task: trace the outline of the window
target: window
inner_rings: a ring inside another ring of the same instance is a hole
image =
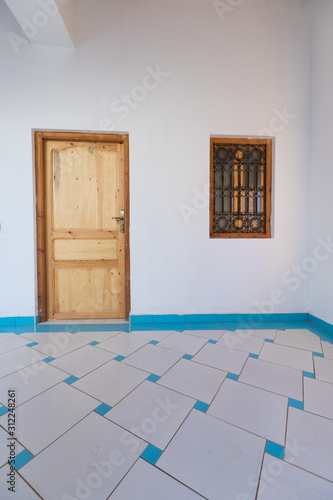
[[[271,174],[272,152],[272,139],[224,138],[211,137],[210,164],[210,238],[271,238]]]

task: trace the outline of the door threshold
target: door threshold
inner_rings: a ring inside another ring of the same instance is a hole
[[[41,325],[64,325],[71,324],[76,325],[74,324],[80,325],[89,324],[93,325],[102,324],[108,324],[112,325],[121,324],[129,324],[129,322],[124,319],[86,319],[82,320],[47,320],[46,322],[40,323],[38,324]]]

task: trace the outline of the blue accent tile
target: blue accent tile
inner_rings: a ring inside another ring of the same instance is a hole
[[[208,339],[208,343],[215,344],[218,342],[215,340],[210,339],[209,341]]]
[[[307,321],[309,318],[309,314],[307,313],[280,313],[280,320],[283,321]]]
[[[124,357],[126,356],[117,355],[119,356],[117,356],[114,358],[113,359],[120,362],[121,361],[126,358]]]
[[[69,386],[70,385],[80,379],[78,379],[78,378],[74,376],[71,376],[64,380],[65,384],[66,382]]]
[[[186,323],[198,323],[213,322],[217,322],[217,314],[187,314],[186,316],[185,314],[185,319]]]
[[[104,403],[103,403],[97,407],[94,411],[99,414],[103,416],[112,409],[112,407]]]
[[[302,401],[296,400],[292,398],[288,398],[288,404],[289,406],[303,410],[304,410],[304,403]]]
[[[226,377],[226,378],[237,381],[239,377],[239,375],[229,372]]]
[[[274,343],[274,341],[275,340],[266,338],[265,341],[266,342],[270,343]]]
[[[38,345],[38,343],[37,342],[33,342],[29,344],[27,344],[27,347],[32,347],[36,345]]]
[[[322,353],[315,352],[311,353],[314,355],[312,356],[321,357],[323,358],[324,357]]]
[[[314,378],[313,379],[315,378],[314,373],[309,372],[305,371],[303,371],[303,376],[310,378]]]
[[[1,407],[0,408],[0,417],[5,414],[9,412],[7,411],[9,411],[7,407],[3,406]]]
[[[181,332],[185,330],[186,328],[186,324],[184,323],[157,323],[153,324],[153,330],[156,331],[177,331]]]
[[[283,321],[284,324],[287,329],[307,329],[309,325],[310,324],[306,321]]]
[[[43,361],[46,363],[48,363],[56,359],[52,357],[49,357],[42,360]]]
[[[163,451],[150,444],[149,444],[142,454],[141,453],[141,458],[142,458],[153,465],[155,465],[157,461],[160,457],[163,452]]]
[[[199,322],[193,323],[195,322],[188,322],[190,323],[186,323],[186,328],[189,330],[220,330],[221,328],[220,324],[216,322]]]
[[[238,322],[236,321],[230,321],[226,324],[228,324],[228,329],[235,330],[247,329],[252,330],[254,329],[254,327],[251,323],[243,321]]]
[[[251,358],[258,359],[259,357],[259,355],[252,353],[250,353],[249,356]]]
[[[148,324],[153,322],[153,316],[151,315],[132,315],[131,314],[130,319],[131,324]]]
[[[190,360],[194,357],[188,354],[184,354],[182,357],[183,359]]]
[[[132,323],[130,326],[130,330],[128,331],[151,331],[153,330],[153,326],[152,323]]]
[[[89,345],[94,346],[98,345],[100,342],[96,341],[91,341],[93,342],[89,343]]]
[[[153,325],[161,323],[165,324],[166,323],[185,323],[185,315],[170,314],[166,314],[164,315],[153,315]]]
[[[15,459],[15,469],[18,470],[34,458],[34,455],[33,455],[26,449],[17,454],[17,455]]]
[[[195,409],[204,413],[206,413],[209,408],[209,404],[207,404],[198,400],[194,406],[194,410]]]
[[[161,377],[157,375],[153,374],[152,374],[148,376],[146,380],[148,380],[152,382],[157,382],[157,379],[158,381]]]
[[[270,322],[266,321],[268,322],[263,322],[259,324],[257,322],[256,324],[252,323],[255,328],[259,330],[264,329],[272,329],[285,330],[286,326],[285,323],[279,321],[271,322]]]
[[[266,442],[265,452],[282,460],[283,460],[284,456],[284,447],[278,444],[268,440]]]
[[[159,341],[153,340],[149,342],[149,344],[156,345],[160,342]]]
[[[221,322],[221,321],[218,323],[220,331],[221,330],[234,331],[236,329],[233,322]]]

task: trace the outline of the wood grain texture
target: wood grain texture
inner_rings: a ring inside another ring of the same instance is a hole
[[[47,319],[106,318],[128,318],[130,309],[129,250],[129,193],[128,136],[112,134],[94,134],[57,132],[35,132],[37,212],[38,278],[38,304],[41,321]],[[111,218],[119,215],[120,210],[125,210],[125,234],[120,233],[119,222]]]

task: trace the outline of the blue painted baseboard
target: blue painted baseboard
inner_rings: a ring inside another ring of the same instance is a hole
[[[144,315],[131,315],[130,320],[132,324],[154,324],[154,325],[162,323],[193,323],[236,322],[249,322],[253,324],[261,324],[266,322],[301,321],[307,321],[309,314],[307,313],[284,313],[266,314],[256,313],[248,314],[234,313],[232,314],[188,314],[178,315],[174,314]]]
[[[38,317],[32,316],[26,317],[21,316],[17,317],[0,317],[0,327],[13,327],[17,326],[34,325],[37,320]]]

